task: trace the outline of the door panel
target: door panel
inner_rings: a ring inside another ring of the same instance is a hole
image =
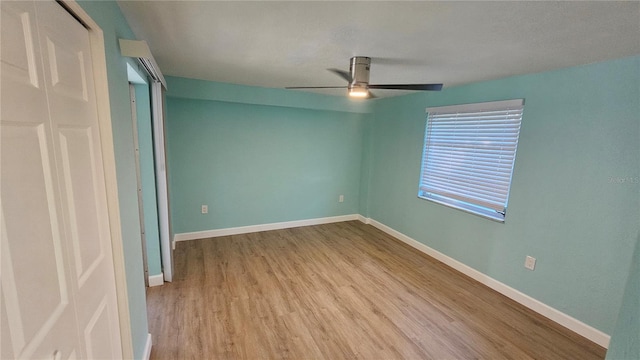
[[[38,26],[40,37],[40,44],[44,65],[45,84],[50,101],[49,105],[54,126],[59,125],[92,125],[97,124],[97,109],[94,88],[90,46],[88,31],[60,6],[53,2],[42,2],[38,8],[39,12],[47,12],[46,17],[38,17]]]
[[[120,358],[121,349],[110,235],[90,46],[88,31],[58,4],[52,1],[31,1],[11,2],[1,1],[0,5],[2,21],[1,62],[2,109],[0,115],[0,151],[1,171],[0,216],[2,223],[1,279],[2,357],[19,358]]]
[[[77,346],[74,334],[78,333],[72,301],[69,296],[69,274],[65,269],[66,255],[64,227],[62,222],[54,155],[52,136],[50,128],[46,94],[42,81],[43,76],[37,37],[35,5],[30,2],[1,2],[2,30],[1,67],[2,107],[0,118],[1,187],[0,192],[2,231],[2,316],[7,318],[2,324],[3,341],[7,336],[11,341],[3,347],[2,354],[9,353],[18,358],[49,358],[55,349],[68,353]],[[60,334],[68,334],[68,339],[61,338]]]
[[[13,4],[3,7],[1,20],[2,22],[2,41],[6,43],[2,50],[7,50],[7,53],[2,55],[2,72],[16,81],[39,88],[38,76],[36,67],[37,57],[34,46],[34,38],[33,17],[34,13],[32,4]]]
[[[87,101],[86,74],[84,70],[84,52],[75,52],[67,47],[48,36],[47,35],[46,42],[47,54],[50,61],[49,63],[52,89],[61,95],[83,101]]]
[[[97,199],[96,171],[92,159],[96,157],[93,153],[94,145],[90,134],[91,129],[73,128],[59,128],[62,166],[70,223],[70,233],[73,246],[76,271],[80,287],[99,266],[104,257],[104,252],[100,241],[82,241],[82,239],[99,239],[101,226],[98,211],[96,207]]]
[[[35,8],[33,2],[2,2],[1,21],[1,40],[2,48],[0,61],[1,65],[0,72],[2,76],[2,107],[2,120],[21,121],[32,119],[43,119],[47,114],[46,94],[41,83],[42,73],[40,54],[37,38],[37,30],[35,26]],[[23,99],[31,99],[30,103]]]
[[[99,306],[84,329],[85,340],[87,349],[87,354],[89,359],[100,358],[105,358],[109,359],[116,358],[109,343],[106,339],[108,339],[111,331],[111,326],[109,318],[111,310],[109,307],[107,298],[106,297],[101,301]]]
[[[40,45],[44,67],[44,81],[48,96],[55,155],[61,183],[61,201],[66,228],[70,231],[71,250],[70,255],[74,280],[73,287],[77,305],[76,312],[79,325],[86,336],[87,326],[91,325],[91,333],[103,334],[98,345],[97,341],[87,342],[85,335],[80,341],[88,358],[112,358],[122,350],[118,330],[117,304],[108,219],[108,213],[100,142],[96,100],[94,89],[90,44],[88,31],[59,6],[51,1],[38,6],[38,14],[47,13],[46,17],[38,16],[38,26],[40,37]]]
[[[31,339],[41,330],[49,331],[68,303],[68,292],[65,278],[62,241],[58,227],[59,222],[56,207],[56,197],[50,170],[49,157],[42,123],[35,126],[13,126],[4,124],[2,128],[2,203],[6,226],[7,242],[3,248],[3,263],[7,262],[8,272],[3,271],[3,287],[7,294],[14,294],[20,301],[16,304],[7,300],[9,320],[21,326],[24,338]]]
[[[17,346],[13,344],[11,338],[11,334],[3,327],[0,333],[0,344],[4,344],[0,348],[0,359],[15,359],[16,357],[13,350],[14,347],[19,347],[22,345],[18,344]],[[8,317],[4,299],[5,298],[4,294],[0,287],[0,292],[2,292],[0,296],[0,324],[8,324]]]

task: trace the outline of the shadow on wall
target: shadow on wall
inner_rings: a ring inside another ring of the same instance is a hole
[[[635,250],[629,276],[625,290],[622,306],[620,310],[616,327],[614,331],[606,358],[611,360],[624,359],[640,359],[640,231],[636,243]]]

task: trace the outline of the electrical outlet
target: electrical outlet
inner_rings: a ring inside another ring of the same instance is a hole
[[[526,256],[524,267],[528,269],[533,271],[535,269],[536,259],[530,256]]]
[[[201,213],[203,214],[207,214],[208,212],[208,206],[206,205],[202,205],[201,208]]]
[[[337,200],[341,203],[344,202],[344,195],[339,195],[339,200]]]

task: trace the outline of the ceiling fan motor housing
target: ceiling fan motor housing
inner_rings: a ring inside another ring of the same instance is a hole
[[[349,89],[356,89],[360,88],[365,90],[368,88],[370,71],[371,58],[367,57],[359,56],[355,56],[350,59],[350,71],[351,81],[349,84]]]
[[[361,98],[375,98],[375,96],[369,92],[369,89],[403,90],[422,91],[441,91],[443,84],[439,83],[429,84],[370,84],[370,70],[371,58],[363,56],[355,56],[350,59],[350,66],[349,73],[343,70],[333,68],[327,69],[348,82],[348,95],[352,97]],[[309,87],[287,87],[287,89],[331,89],[344,88],[344,86],[313,86]]]

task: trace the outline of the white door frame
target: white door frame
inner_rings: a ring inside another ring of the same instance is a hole
[[[118,191],[116,173],[116,163],[114,151],[107,72],[106,59],[103,32],[98,25],[75,0],[61,0],[62,5],[87,27],[89,32],[93,65],[93,74],[95,82],[98,117],[105,181],[113,257],[116,285],[122,354],[125,359],[134,357],[128,299],[124,255],[120,217]]]
[[[149,287],[149,282],[148,259],[146,238],[144,208],[143,201],[142,182],[140,160],[140,151],[138,130],[137,117],[137,108],[135,86],[133,83],[129,82],[129,86],[131,110],[132,119],[133,137],[135,158],[137,187],[138,205],[140,221],[142,253],[143,262],[144,278],[145,287]]]

